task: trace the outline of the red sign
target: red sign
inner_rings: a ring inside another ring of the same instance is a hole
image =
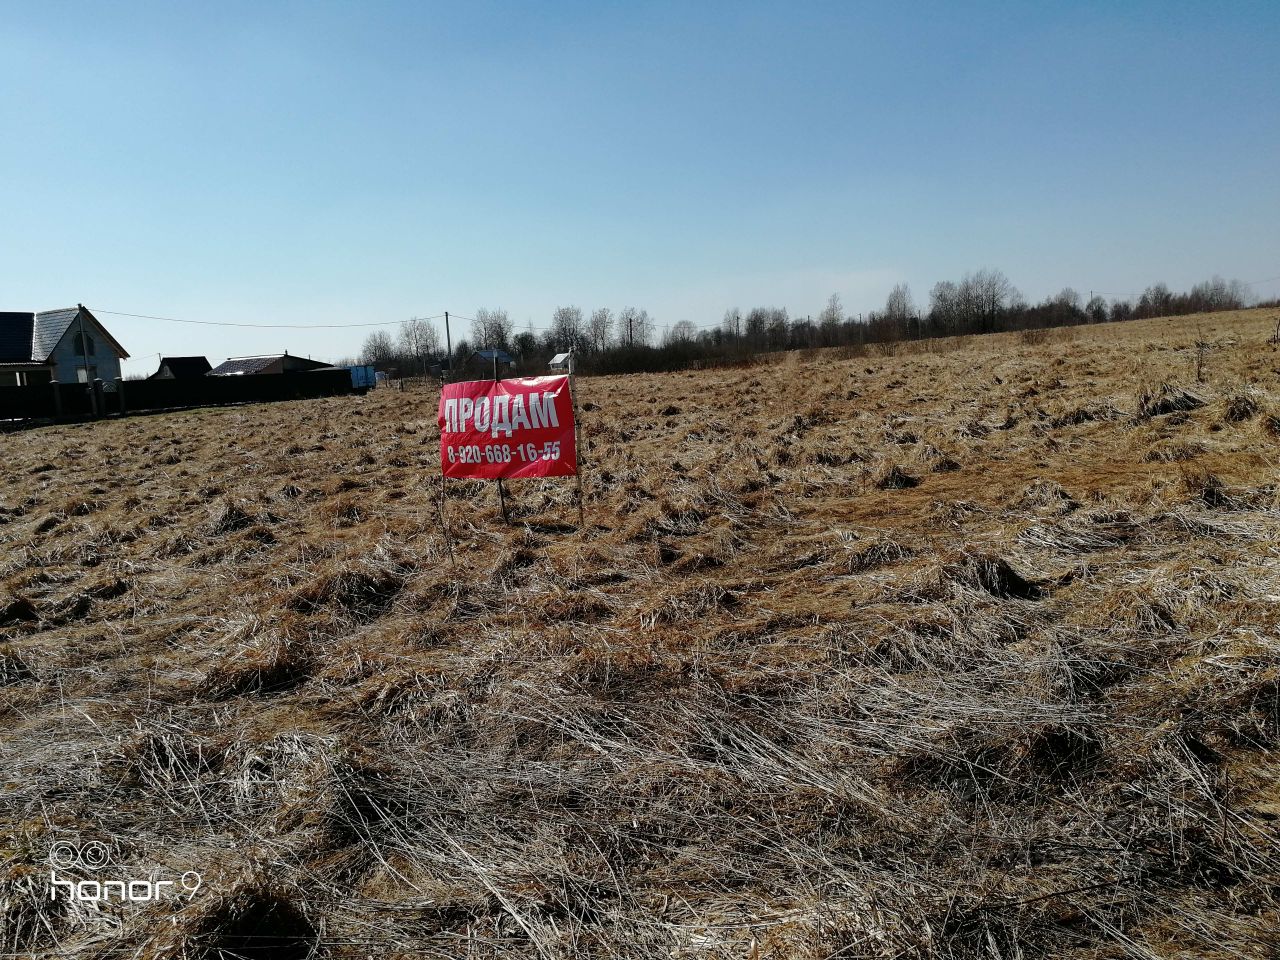
[[[438,414],[441,437],[441,467],[445,477],[490,479],[532,477],[569,476],[577,473],[574,414],[567,375],[490,381],[472,381],[443,385]]]

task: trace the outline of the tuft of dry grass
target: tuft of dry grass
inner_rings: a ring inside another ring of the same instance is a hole
[[[1204,406],[1206,401],[1199,396],[1184,388],[1168,383],[1162,383],[1154,389],[1143,388],[1138,395],[1135,417],[1139,421],[1169,414],[1194,410]]]

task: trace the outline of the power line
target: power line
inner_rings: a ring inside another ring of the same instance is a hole
[[[322,329],[348,329],[398,326],[406,322],[401,320],[366,323],[340,324],[255,324],[224,321],[203,321],[92,308],[92,313],[183,324],[246,329],[295,329],[299,330]],[[550,332],[554,329],[553,325],[534,324],[530,322],[527,326],[540,333]],[[428,321],[444,319],[445,313],[435,315],[408,318],[413,321]],[[696,330],[714,329],[721,326],[720,322],[713,321],[705,324],[693,324]],[[450,319],[471,322],[475,322],[475,318],[449,312]],[[656,323],[652,317],[648,319],[650,324]]]
[[[1243,282],[1249,286],[1260,285],[1280,280],[1280,275],[1275,277],[1269,278],[1262,280]]]
[[[257,329],[343,329],[393,326],[401,324],[406,321],[388,321],[372,323],[338,324],[254,324],[219,321],[202,321],[131,313],[93,308],[90,308],[93,313],[195,325]],[[423,320],[443,319],[444,313],[429,317],[413,318]]]

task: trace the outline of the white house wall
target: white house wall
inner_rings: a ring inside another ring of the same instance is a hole
[[[78,372],[85,361],[77,350],[77,335],[80,331],[80,320],[74,320],[58,343],[50,357],[56,364],[54,377],[58,382],[79,382]],[[89,320],[84,323],[84,332],[94,342],[95,352],[87,357],[87,365],[91,368],[96,367],[96,373],[91,377],[107,381],[121,378],[120,362],[109,341],[98,326]]]

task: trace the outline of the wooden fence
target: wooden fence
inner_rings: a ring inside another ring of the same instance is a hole
[[[300,373],[204,377],[185,379],[42,384],[18,387],[0,387],[0,420],[77,420],[154,410],[302,399],[350,394],[353,390],[351,374],[345,370],[321,370]]]

